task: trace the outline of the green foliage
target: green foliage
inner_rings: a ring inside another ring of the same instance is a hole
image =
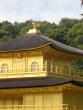
[[[71,28],[72,28],[74,24],[78,23],[78,20],[74,19],[71,19],[65,18],[61,20],[59,24],[59,27],[64,28],[65,31],[67,31]]]
[[[75,24],[71,29],[70,27],[68,34],[68,38],[70,38],[71,45],[72,45],[79,48],[79,45],[83,45],[83,23],[79,23]],[[80,47],[81,49],[81,46]]]
[[[79,20],[73,19],[63,18],[57,26],[55,23],[51,23],[46,21],[38,21],[39,26],[38,28],[42,34],[53,39],[66,44],[72,46],[82,49],[83,49],[83,19]],[[0,41],[7,41],[13,39],[18,36],[20,37],[21,36],[27,33],[30,28],[31,30],[32,26],[32,20],[28,20],[28,21],[20,23],[16,22],[13,24],[7,21],[4,21],[0,23]]]
[[[3,21],[5,22],[0,23],[0,40],[3,41],[7,41],[16,37],[16,35],[15,26],[11,23],[7,21]]]
[[[39,28],[42,34],[44,34],[44,35],[49,37],[52,38],[55,36],[55,31],[57,27],[58,26],[54,23],[50,23],[46,21],[42,22],[38,22],[40,26]]]
[[[72,61],[71,64],[72,66],[78,69],[82,69],[83,71],[83,60],[75,60],[77,61]]]

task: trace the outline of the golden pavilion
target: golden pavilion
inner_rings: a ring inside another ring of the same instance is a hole
[[[83,110],[83,64],[79,69],[75,64],[75,62],[79,61],[83,61],[83,50],[78,49],[68,46],[44,36],[34,27],[31,31],[30,29],[29,32],[23,36],[22,37],[18,37],[6,43],[0,44],[0,110]]]

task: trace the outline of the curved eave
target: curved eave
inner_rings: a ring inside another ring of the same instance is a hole
[[[57,45],[52,44],[51,46],[55,49],[59,51],[71,54],[81,56],[83,56],[83,53],[82,53],[75,51],[75,52],[70,50],[64,49],[61,47],[55,46]]]
[[[82,87],[83,87],[83,82],[75,81],[73,79],[73,81],[70,79],[71,80],[58,78],[52,77],[44,77],[38,78],[40,77],[36,78],[38,77],[34,78],[23,78],[9,79],[4,79],[0,80],[0,89],[4,89],[19,88],[29,88],[42,87],[55,86],[67,84],[69,83],[72,84]]]
[[[47,39],[51,42],[51,46],[57,50],[68,53],[76,55],[80,55],[83,56],[83,50],[77,49],[77,48],[66,45],[60,42],[56,41],[52,39],[46,38]],[[44,35],[43,37],[45,38]]]
[[[80,55],[83,56],[83,50],[77,49],[73,47],[68,46],[62,43],[56,41],[52,39],[46,37],[40,34],[36,33],[37,34],[29,34],[23,37],[18,37],[4,44],[0,44],[0,52],[12,52],[19,51],[30,50],[39,49],[49,45],[56,49],[57,50],[68,53],[76,55]]]
[[[51,43],[53,42],[49,42],[49,43],[43,45],[33,48],[28,48],[15,50],[10,50],[0,51],[0,53],[4,53],[13,52],[26,51],[35,50],[43,48],[47,46],[50,46],[55,49],[59,51],[67,53],[76,55],[81,56],[83,56],[83,54],[79,52],[75,51],[75,52],[67,49],[63,49],[63,48],[58,46],[54,44]],[[73,48],[73,47],[72,46],[72,48]],[[75,49],[76,49],[76,48],[75,47]]]

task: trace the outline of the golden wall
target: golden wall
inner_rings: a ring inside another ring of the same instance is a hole
[[[82,110],[83,108],[83,91],[81,87],[77,88],[76,85],[74,89],[73,87],[72,90],[68,89],[68,86],[66,85],[59,86],[61,85],[57,86],[44,87],[34,88],[28,88],[12,89],[1,89],[0,92],[0,108],[3,107],[4,109],[5,110],[5,108],[9,107],[12,108],[16,108],[13,110],[18,110],[19,107],[20,109],[24,110],[44,110],[42,109],[47,110]],[[13,109],[9,109],[7,110],[11,110]]]
[[[40,53],[38,52],[39,53],[33,52],[29,52],[31,53],[25,52],[13,52],[11,53],[1,53],[0,56],[0,72],[2,75],[5,74],[4,76],[6,76],[8,74],[12,75],[8,77],[12,77],[11,76],[13,77],[12,73],[13,74],[17,75],[18,78],[19,74],[21,76],[23,74],[28,73],[28,77],[30,72],[30,75],[35,76],[38,74],[33,74],[35,70],[35,72],[39,71],[41,74],[43,70],[43,56],[41,55],[41,51]],[[33,63],[37,63],[38,65],[38,67],[35,67]],[[32,63],[33,65],[33,70],[32,67]],[[38,70],[36,69],[34,68],[38,68]],[[40,75],[39,73],[38,75]]]
[[[31,88],[27,89],[29,88],[23,89],[24,88],[18,89],[11,89],[7,90],[9,89],[4,90],[4,89],[0,91],[0,109],[1,107],[5,110],[5,107],[6,109],[9,105],[10,107],[10,108],[14,108],[14,110],[19,110],[19,109],[16,108],[20,108],[20,110],[41,110],[45,109],[43,110],[60,110],[63,106],[63,94],[61,90],[58,89],[60,88],[53,87],[55,88],[51,87],[45,87],[43,88]],[[7,109],[9,110],[11,109]]]
[[[58,109],[61,108],[63,103],[62,104],[63,100],[62,93],[41,93],[37,94],[26,94],[23,96],[24,100],[24,104],[28,106],[33,105],[31,108],[33,110],[34,107],[36,110],[42,110],[44,107],[44,110],[48,110],[46,109],[51,110],[56,108],[56,110],[60,110]]]
[[[70,109],[81,110],[83,109],[83,92],[77,91],[79,92],[74,91],[70,90],[72,91],[65,91],[63,94],[63,103],[64,103],[68,104]]]
[[[0,53],[0,77],[4,78],[19,77],[28,77],[43,76],[47,76],[47,74],[53,73],[54,75],[57,74],[68,75],[72,76],[73,74],[82,74],[80,73],[76,73],[75,70],[74,66],[71,65],[72,60],[73,61],[76,61],[78,59],[82,59],[83,57],[81,57],[71,54],[56,50],[48,46],[47,47],[35,50],[24,51],[14,52]],[[73,72],[74,70],[74,73]]]

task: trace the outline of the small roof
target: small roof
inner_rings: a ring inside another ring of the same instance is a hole
[[[0,79],[0,89],[4,89],[17,88],[25,88],[38,87],[42,87],[55,86],[62,85],[70,83],[78,86],[82,86],[83,88],[83,82],[79,81],[77,81],[70,79],[65,79],[53,77],[38,77],[34,78],[16,78],[10,79],[12,78],[8,79]]]
[[[7,52],[14,51],[27,50],[36,49],[44,47],[48,45],[49,45],[58,50],[65,52],[74,54],[79,55],[83,55],[83,50],[78,49],[73,47],[68,46],[62,43],[58,42],[54,40],[44,36],[39,33],[31,33],[33,34],[29,33],[31,34],[27,34],[23,36],[18,37],[12,40],[2,44],[0,44],[0,52]]]

